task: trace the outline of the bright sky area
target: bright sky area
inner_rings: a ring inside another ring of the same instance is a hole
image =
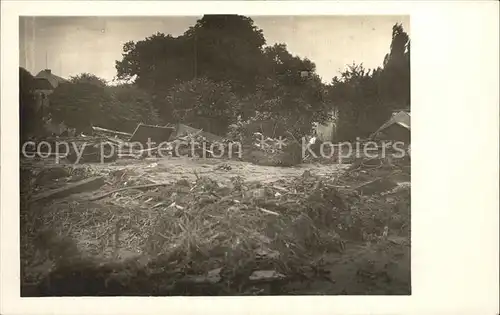
[[[179,36],[201,17],[171,17],[20,17],[20,66],[25,68],[35,75],[45,68],[51,69],[53,73],[66,78],[85,72],[91,73],[110,81],[116,76],[115,61],[121,59],[122,48],[124,43],[131,40],[138,41],[157,32]],[[366,68],[374,68],[381,66],[385,55],[390,49],[392,26],[401,22],[406,32],[410,33],[410,16],[254,16],[253,19],[257,27],[263,30],[267,45],[278,43],[285,43],[292,54],[308,58],[316,64],[317,72],[327,84],[348,64],[363,63]]]

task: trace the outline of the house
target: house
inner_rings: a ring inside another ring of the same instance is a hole
[[[45,112],[47,112],[49,104],[49,96],[61,83],[68,82],[67,80],[63,78],[53,74],[50,69],[46,69],[39,72],[34,78],[34,91],[36,103],[36,107],[41,113],[42,117],[44,116]]]
[[[336,111],[332,111],[331,114],[333,118],[330,120],[322,124],[316,123],[313,124],[313,128],[315,132],[315,134],[318,139],[319,140],[323,142],[329,142],[333,141],[336,135],[337,128],[337,124],[336,121],[337,115]]]
[[[334,121],[330,121],[323,124],[315,124],[314,129],[315,129],[315,133],[318,139],[323,142],[329,142],[333,141],[336,133],[336,124]]]
[[[41,71],[34,77],[37,79],[43,79],[47,80],[52,88],[51,89],[52,91],[60,85],[61,83],[68,82],[68,80],[56,75],[54,75],[50,69],[46,69]]]
[[[370,139],[377,139],[390,140],[401,141],[405,143],[409,144],[411,139],[410,135],[411,127],[411,116],[409,111],[400,110],[402,111],[393,112],[393,113],[389,120],[384,123],[381,127],[370,136]]]

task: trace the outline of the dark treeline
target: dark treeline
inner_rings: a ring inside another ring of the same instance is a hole
[[[408,108],[410,103],[410,54],[409,37],[398,23],[392,30],[392,42],[382,66],[376,69],[365,69],[361,63],[349,65],[341,75],[332,79],[329,84],[324,84],[316,73],[316,67],[313,61],[291,55],[284,43],[267,46],[262,30],[258,29],[251,18],[233,15],[206,15],[179,37],[158,33],[139,41],[124,43],[122,58],[116,62],[117,77],[122,83],[116,86],[107,85],[105,81],[91,74],[82,74],[59,86],[50,97],[50,111],[54,120],[63,121],[69,126],[79,128],[92,124],[108,128],[126,131],[132,130],[138,122],[161,124],[172,122],[181,122],[218,134],[225,134],[231,124],[250,119],[263,119],[277,121],[286,129],[297,135],[304,135],[310,131],[312,122],[325,122],[334,111],[337,115],[337,140],[349,140],[366,136],[383,122],[394,109]],[[29,104],[34,101],[32,87],[33,77],[25,69],[20,69],[20,81],[21,119],[31,116]]]

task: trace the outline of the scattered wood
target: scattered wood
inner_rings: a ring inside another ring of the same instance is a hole
[[[51,190],[43,192],[34,196],[31,200],[31,202],[34,202],[46,199],[50,199],[63,198],[73,194],[80,193],[84,192],[98,189],[105,184],[104,177],[97,176],[99,177],[93,177],[76,182],[68,184],[63,187],[58,188]]]
[[[155,187],[166,186],[172,184],[170,183],[156,183],[154,184],[139,185],[135,186],[125,187],[113,190],[100,195],[89,198],[87,201],[94,201],[105,198],[106,197],[115,193],[127,190],[134,189],[146,189]]]
[[[203,131],[202,129],[199,130],[193,133],[186,133],[175,135],[175,136],[173,140],[181,140],[186,141],[190,139],[192,139],[200,135]]]
[[[93,126],[92,129],[95,131],[99,132],[108,133],[116,135],[120,135],[129,137],[133,135],[132,134],[118,131],[106,129],[105,128],[97,127]]]
[[[188,275],[181,279],[181,282],[187,283],[200,284],[214,284],[218,283],[222,279],[220,274],[222,269],[223,268],[218,268],[208,272],[206,275]]]
[[[258,209],[263,212],[269,214],[276,215],[274,216],[279,216],[279,213],[272,211],[259,207]]]
[[[275,185],[272,186],[272,187],[283,192],[288,193],[289,191],[289,190],[283,187]]]
[[[284,279],[286,276],[274,270],[258,270],[260,271],[255,271],[250,275],[249,280],[252,281],[271,281]]]
[[[256,250],[256,256],[261,258],[272,259],[277,259],[280,257],[280,253],[278,251],[267,249],[260,249]]]
[[[217,135],[213,134],[209,132],[203,131],[203,129],[199,129],[191,127],[187,125],[181,124],[180,123],[175,125],[175,131],[171,136],[170,140],[179,139],[181,139],[187,136],[189,138],[195,138],[199,136],[203,137],[206,141],[211,142],[222,142],[223,138]]]
[[[386,191],[388,191],[398,186],[396,183],[386,178],[377,178],[377,179],[369,181],[360,185],[359,185],[352,189],[360,192],[365,195],[368,195],[376,193],[380,193]]]

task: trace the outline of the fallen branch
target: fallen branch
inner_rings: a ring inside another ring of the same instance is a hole
[[[135,186],[125,187],[113,190],[100,195],[89,198],[87,201],[94,201],[105,198],[106,197],[115,193],[127,190],[134,189],[144,189],[156,187],[165,186],[172,184],[170,183],[156,183],[154,184],[139,185]]]
[[[32,202],[39,201],[44,199],[48,199],[63,198],[73,194],[84,192],[84,191],[95,190],[103,186],[105,182],[103,177],[97,176],[99,177],[93,177],[73,183],[67,184],[66,186],[43,192],[34,196],[30,201]]]
[[[354,187],[351,187],[350,190],[357,190],[371,184],[376,182],[379,181],[385,177],[379,177],[377,178],[361,184]]]
[[[269,214],[276,215],[274,216],[279,216],[279,213],[272,211],[259,207],[258,209],[263,212]]]

